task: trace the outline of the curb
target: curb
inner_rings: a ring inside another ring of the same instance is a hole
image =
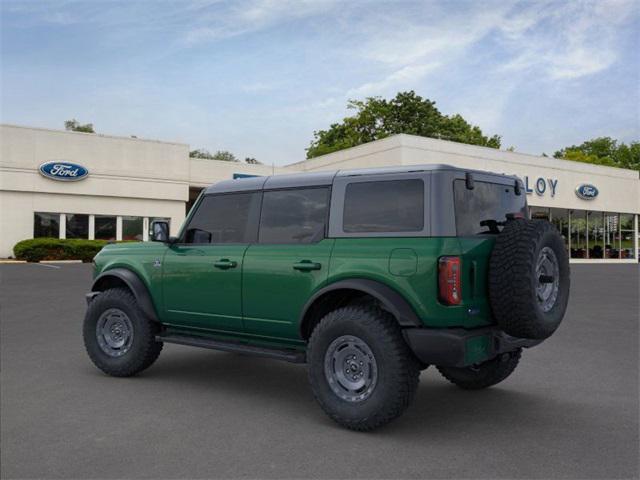
[[[47,264],[79,264],[83,263],[82,260],[42,260],[36,263]]]
[[[0,264],[22,264],[27,263],[26,261],[22,260],[4,259],[0,259]]]

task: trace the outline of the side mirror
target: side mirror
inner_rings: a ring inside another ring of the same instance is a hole
[[[169,241],[169,222],[162,220],[156,220],[152,221],[150,231],[150,241],[156,241],[165,243]]]

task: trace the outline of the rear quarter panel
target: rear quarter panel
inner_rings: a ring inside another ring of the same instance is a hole
[[[453,237],[441,237],[395,238],[342,238],[336,239],[331,258],[329,275],[327,284],[350,278],[364,278],[380,282],[394,289],[408,301],[425,326],[432,327],[463,327],[470,328],[489,325],[491,321],[486,300],[486,263],[490,249],[486,239],[475,239],[463,240]],[[445,306],[438,301],[438,258],[447,255],[462,255],[463,301],[460,306]],[[470,285],[471,280],[476,281],[472,290]]]

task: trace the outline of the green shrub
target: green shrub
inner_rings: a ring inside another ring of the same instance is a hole
[[[84,262],[91,262],[93,258],[108,242],[103,240],[68,239],[46,238],[38,238],[20,241],[13,248],[15,258],[32,262],[37,262],[43,260],[81,260]]]

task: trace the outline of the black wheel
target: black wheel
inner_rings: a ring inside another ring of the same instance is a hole
[[[339,424],[353,430],[368,431],[387,423],[402,414],[411,402],[416,393],[419,377],[419,364],[408,348],[394,319],[390,314],[372,306],[359,305],[344,307],[331,312],[325,316],[314,330],[309,341],[307,352],[310,382],[315,397],[325,412]]]
[[[566,311],[569,295],[570,280],[569,261],[562,237],[552,224],[543,220],[516,219],[507,222],[503,230],[498,236],[490,259],[489,272],[489,297],[493,314],[499,326],[508,334],[515,337],[534,339],[544,339],[550,336],[558,327]]]
[[[94,364],[101,370],[110,375],[118,377],[132,376],[149,367],[158,357],[162,348],[163,344],[155,340],[155,336],[159,329],[158,325],[146,318],[139,309],[134,296],[130,291],[120,288],[114,288],[103,292],[92,300],[86,312],[83,327],[83,334],[86,351]]]
[[[447,367],[437,367],[438,371],[448,380],[452,383],[462,388],[471,390],[487,388],[499,383],[507,378],[515,369],[519,362],[521,355],[521,349],[512,352],[504,353],[493,359],[478,365],[463,368]]]

